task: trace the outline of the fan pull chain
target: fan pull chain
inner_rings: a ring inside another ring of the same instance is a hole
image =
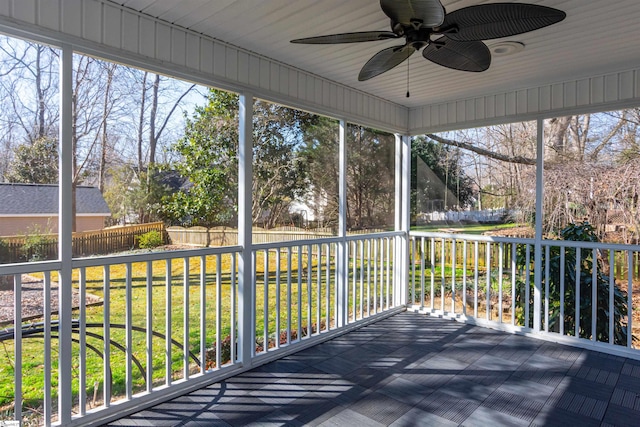
[[[409,86],[409,62],[410,58],[407,58],[407,88],[406,97],[408,98],[410,97]]]

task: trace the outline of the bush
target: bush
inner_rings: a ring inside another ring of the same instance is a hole
[[[578,300],[580,309],[579,328],[579,337],[589,339],[594,335],[592,328],[592,304],[597,304],[595,340],[603,342],[609,342],[609,315],[613,314],[613,343],[626,346],[629,331],[625,320],[628,312],[626,301],[628,296],[617,285],[613,285],[613,313],[609,313],[609,276],[602,273],[607,270],[601,260],[593,259],[593,250],[581,250],[580,255],[580,293]],[[575,335],[576,270],[577,250],[568,247],[565,251],[564,264],[564,331],[570,335]],[[549,330],[559,332],[561,319],[560,288],[561,255],[559,246],[552,246],[549,251]],[[570,241],[599,242],[594,229],[588,222],[578,224],[570,224],[560,232],[560,239]],[[523,308],[519,313],[520,324],[524,324],[524,283],[519,281],[516,299],[519,307]],[[597,293],[597,301],[592,301],[593,272],[594,262],[597,267],[596,281]],[[517,263],[522,270],[525,266],[524,247],[519,247]],[[531,291],[529,300],[531,323],[533,316],[533,291]],[[533,265],[531,265],[531,274],[530,283],[534,284]],[[546,286],[544,276],[541,285],[543,292],[543,299]],[[546,262],[544,250],[542,261],[543,270]]]
[[[55,241],[42,230],[38,227],[31,228],[28,233],[24,238],[24,243],[22,247],[22,252],[25,259],[30,262],[44,261],[51,258],[49,255],[49,250]]]
[[[151,249],[155,248],[164,244],[163,236],[161,232],[156,230],[152,230],[139,236],[136,238],[140,249]]]

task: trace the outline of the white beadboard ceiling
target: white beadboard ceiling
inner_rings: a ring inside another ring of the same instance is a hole
[[[504,40],[518,41],[527,45],[523,51],[511,56],[495,57],[489,70],[483,73],[469,73],[451,70],[426,61],[418,53],[410,59],[410,98],[405,97],[407,68],[404,64],[389,72],[365,82],[358,82],[357,75],[363,64],[380,49],[399,44],[398,40],[340,45],[293,45],[291,39],[343,32],[389,29],[389,20],[381,10],[377,0],[172,0],[113,0],[113,2],[142,13],[223,41],[339,83],[408,107],[414,107],[508,91],[631,69],[640,65],[640,0],[539,0],[517,1],[559,8],[567,13],[566,21],[529,33],[499,40],[488,41],[487,45]],[[495,2],[479,0],[441,0],[448,12],[472,5]]]

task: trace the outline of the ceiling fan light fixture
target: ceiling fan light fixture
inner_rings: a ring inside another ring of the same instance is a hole
[[[490,53],[495,57],[502,57],[512,55],[516,53],[520,52],[525,49],[525,44],[520,42],[510,41],[503,41],[489,45]]]
[[[392,31],[371,31],[343,33],[295,39],[291,43],[320,44],[331,44],[375,41],[405,38],[405,44],[381,50],[370,59],[362,68],[358,76],[358,81],[365,81],[388,71],[405,61],[415,52],[421,50],[424,58],[439,65],[459,71],[480,72],[488,70],[491,63],[492,54],[499,57],[514,54],[524,49],[524,43],[509,41],[503,41],[487,46],[482,40],[502,39],[537,30],[560,22],[566,18],[566,13],[560,10],[540,5],[523,3],[495,3],[470,6],[447,13],[440,0],[379,0],[382,11],[390,20]]]

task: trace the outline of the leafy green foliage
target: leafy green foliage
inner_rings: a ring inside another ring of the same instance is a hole
[[[394,205],[395,153],[395,137],[388,133],[350,124],[346,127],[347,187],[347,226],[350,230],[385,226],[392,222]],[[317,122],[305,129],[302,155],[307,166],[309,179],[309,195],[312,201],[321,201],[325,204],[323,215],[326,224],[338,225],[339,177],[339,127],[335,120],[320,118]]]
[[[103,195],[111,211],[114,224],[122,224],[134,222],[143,223],[163,220],[162,209],[162,198],[172,193],[175,188],[166,176],[170,172],[160,171],[155,164],[145,171],[138,171],[131,164],[109,169],[110,178]]]
[[[58,182],[58,157],[57,140],[45,137],[40,139],[35,140],[32,144],[23,144],[16,148],[14,153],[14,157],[8,167],[6,175],[6,181],[16,183],[54,184]]]
[[[163,236],[161,232],[157,230],[153,230],[136,237],[138,244],[139,248],[144,249],[151,249],[155,248],[164,244],[164,240]]]
[[[238,134],[239,104],[237,95],[213,89],[209,93],[207,106],[197,107],[192,117],[187,119],[185,136],[174,145],[173,150],[181,158],[174,166],[176,171],[190,182],[180,190],[163,199],[163,212],[170,222],[188,225],[212,226],[234,223],[237,212],[238,170]],[[307,186],[305,164],[299,157],[299,143],[302,130],[315,120],[315,116],[294,109],[255,100],[253,122],[253,197],[252,214],[254,221],[262,223],[268,227],[275,225],[286,212],[291,200],[302,193]]]
[[[629,332],[625,320],[628,313],[626,302],[626,294],[617,285],[613,285],[613,313],[609,312],[610,282],[609,277],[602,272],[606,270],[603,261],[593,258],[593,251],[584,249],[579,252],[574,248],[565,248],[564,259],[564,266],[561,263],[561,248],[553,245],[549,251],[549,260],[543,252],[542,262],[543,268],[549,263],[549,330],[558,332],[563,321],[565,332],[575,336],[576,324],[576,296],[578,297],[579,311],[579,337],[590,339],[595,334],[596,341],[609,342],[609,325],[610,315],[613,315],[613,343],[621,345],[626,345]],[[570,224],[560,232],[560,236],[562,240],[589,242],[597,242],[598,238],[592,225],[586,223]],[[526,264],[525,246],[520,245],[518,249],[517,266],[523,270]],[[525,303],[523,282],[518,282],[517,304],[522,307]],[[564,268],[564,319],[561,318],[561,271]],[[596,303],[596,330],[592,332],[592,305]],[[593,285],[597,287],[597,301],[592,300]],[[533,313],[533,291],[529,299],[530,313]],[[520,324],[524,324],[524,315],[521,309],[519,313]],[[593,269],[597,266],[596,283],[593,283]],[[543,293],[547,286],[543,277],[541,285]],[[578,279],[581,287],[577,296],[576,285]],[[579,276],[576,275],[576,264],[580,266]],[[534,284],[533,273],[530,279]]]
[[[49,250],[55,241],[46,232],[39,227],[32,227],[24,237],[24,243],[22,247],[23,256],[30,262],[34,262],[46,260],[50,258],[49,254]]]

